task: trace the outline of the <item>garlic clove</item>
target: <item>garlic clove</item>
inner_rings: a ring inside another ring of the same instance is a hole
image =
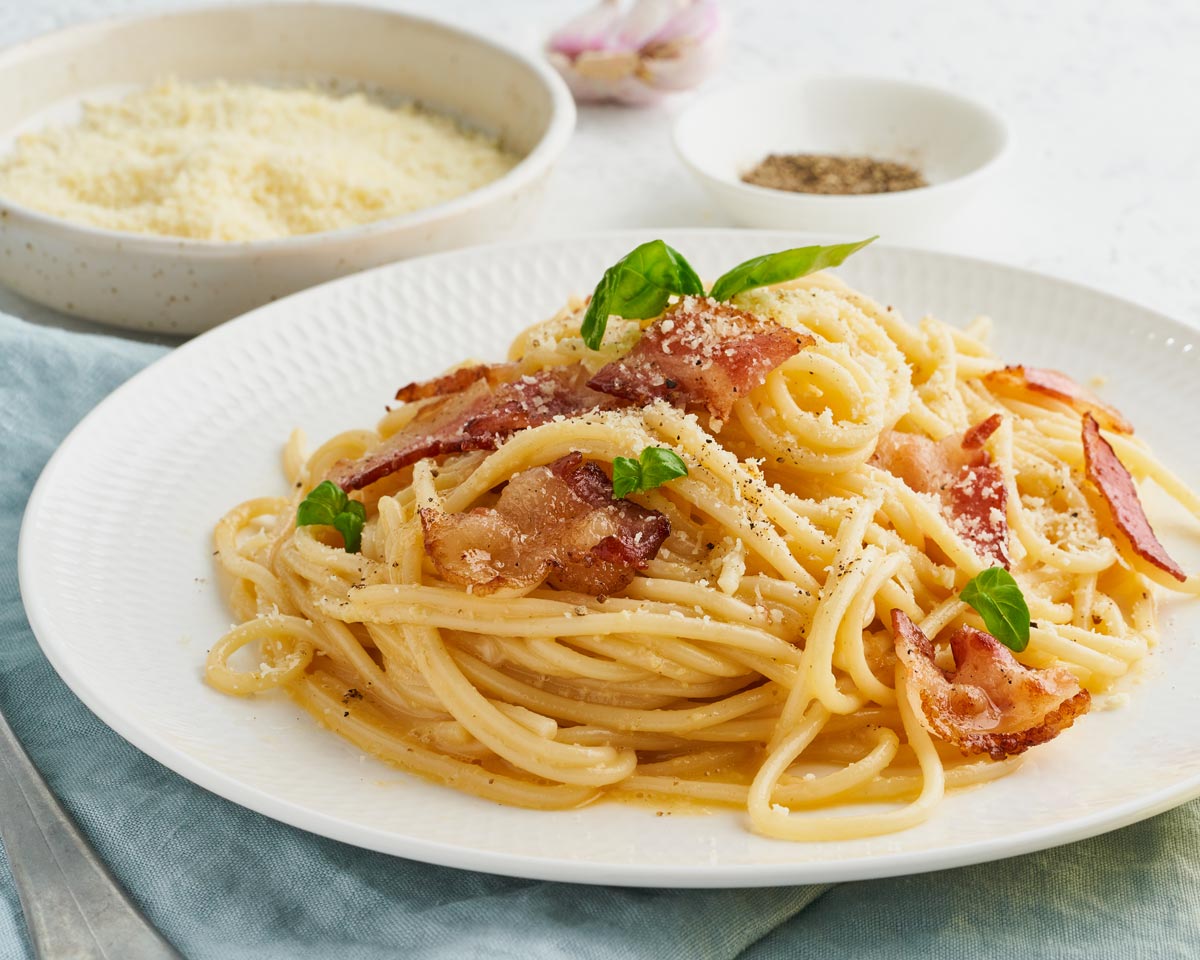
[[[600,102],[609,101],[632,105],[647,105],[662,99],[663,92],[647,85],[637,75],[643,69],[641,61],[635,56],[631,58],[600,52],[589,52],[572,61],[553,53],[548,58],[565,78],[574,97],[581,102]]]
[[[587,51],[575,59],[574,68],[578,75],[588,80],[616,82],[635,73],[641,61],[637,54],[631,51],[605,51],[595,52]]]
[[[682,49],[677,42],[656,49],[655,55],[644,59],[642,63],[642,72],[648,85],[661,90],[672,92],[692,89],[701,83],[718,68],[724,53],[724,34],[715,37],[702,46]]]
[[[585,11],[569,21],[551,35],[547,45],[549,50],[572,59],[585,52],[606,49],[614,40],[621,16],[619,0],[602,0],[599,4]]]
[[[663,24],[659,31],[648,39],[645,45],[652,46],[677,42],[696,42],[697,38],[707,38],[714,34],[723,35],[723,24],[719,8],[715,2],[698,2],[688,4]]]
[[[622,49],[638,49],[650,42],[659,34],[670,27],[674,18],[686,12],[691,5],[690,0],[637,0],[629,12],[619,23],[616,33],[616,41]]]
[[[627,10],[619,0],[603,0],[598,5],[582,13],[552,35],[547,44],[547,55],[580,101],[608,100],[633,104],[652,103],[669,91],[688,89],[700,83],[718,64],[724,47],[724,26],[717,0],[635,0]]]

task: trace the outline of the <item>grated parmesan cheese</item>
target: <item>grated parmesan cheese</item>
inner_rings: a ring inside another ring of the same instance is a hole
[[[312,89],[288,89],[221,82],[193,84],[167,80],[111,103],[86,103],[80,123],[21,136],[12,153],[0,161],[0,196],[65,219],[119,231],[223,241],[261,240],[332,230],[403,214],[454,198],[502,176],[518,161],[492,138],[415,105],[382,106],[360,93],[338,97]]]

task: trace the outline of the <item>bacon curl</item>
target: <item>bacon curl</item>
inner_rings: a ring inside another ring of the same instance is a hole
[[[1081,413],[1091,413],[1104,428],[1120,433],[1133,434],[1134,428],[1118,410],[1102,401],[1093,393],[1062,372],[1051,369],[1014,365],[986,374],[983,378],[986,385],[1009,391],[1022,388],[1049,396],[1067,403]]]
[[[998,429],[1002,422],[1002,415],[997,412],[966,431],[961,442],[961,447],[965,450],[978,450],[982,449],[992,434]]]
[[[1115,525],[1126,538],[1136,554],[1181,582],[1187,580],[1187,575],[1169,555],[1155,534],[1146,516],[1132,478],[1109,443],[1101,436],[1098,422],[1089,412],[1083,415],[1082,438],[1086,474],[1099,491],[1107,504]]]
[[[1020,664],[1006,647],[989,634],[963,625],[949,639],[956,670],[947,676],[935,663],[933,643],[902,610],[892,609],[892,624],[897,654],[904,669],[909,698],[919,721],[932,735],[959,748],[966,755],[985,753],[997,760],[1020,753],[1057,736],[1090,708],[1090,695],[1066,668],[1031,669]]]
[[[513,362],[500,364],[476,364],[459,367],[447,373],[425,381],[412,382],[398,389],[394,399],[404,402],[412,402],[437,396],[443,396],[465,390],[477,381],[482,380],[493,388],[503,383],[515,380],[519,374],[519,366]]]
[[[1010,564],[1006,511],[1007,492],[1000,469],[992,466],[983,445],[1003,420],[999,414],[994,414],[967,431],[962,438],[952,437],[936,442],[920,435],[890,430],[881,435],[871,462],[899,478],[915,492],[937,495],[954,530],[971,544],[976,553],[1007,568]]]
[[[666,516],[627,500],[613,500],[610,480],[597,465],[575,451],[546,466],[528,469],[509,480],[495,506],[450,515],[430,508],[420,510],[426,551],[443,579],[483,595],[507,588],[526,589],[547,580],[560,589],[595,595],[615,593],[628,585],[656,554],[671,530]]]
[[[717,419],[727,419],[735,402],[763,383],[771,371],[804,348],[813,344],[815,338],[738,309],[706,299],[687,297],[666,311],[663,317],[650,326],[627,355],[602,367],[588,383],[591,388],[644,405],[661,398],[681,408],[704,407]]]
[[[499,364],[463,369],[421,384],[410,384],[399,391],[398,398],[428,399],[413,419],[374,450],[356,461],[338,461],[328,477],[347,491],[361,488],[425,457],[474,450],[494,450],[517,431],[546,423],[558,416],[571,417],[596,409],[607,410],[624,405],[622,401],[589,388],[585,382],[587,373],[580,363],[548,369],[520,377],[514,364]],[[469,374],[474,378],[464,387]]]

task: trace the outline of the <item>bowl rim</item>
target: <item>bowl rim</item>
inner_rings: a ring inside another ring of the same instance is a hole
[[[918,202],[935,194],[955,189],[992,171],[1012,151],[1012,130],[1002,115],[982,102],[943,87],[906,79],[873,74],[845,73],[797,73],[760,77],[716,89],[693,102],[677,117],[672,130],[672,142],[677,156],[696,177],[742,192],[746,197],[774,199],[779,202],[828,206],[847,203],[897,205]],[[992,127],[998,138],[997,146],[986,159],[962,174],[924,186],[901,191],[860,194],[821,194],[782,190],[752,184],[707,170],[696,158],[697,154],[683,147],[682,129],[716,100],[769,84],[777,86],[806,84],[814,81],[847,81],[904,90],[910,93],[933,94],[970,110]]]
[[[192,4],[175,9],[100,17],[44,33],[0,49],[0,66],[31,57],[45,57],[65,45],[98,40],[88,36],[141,23],[251,11],[265,11],[283,15],[298,8],[372,13],[437,29],[468,42],[487,47],[527,67],[540,81],[552,100],[548,125],[531,150],[501,177],[451,199],[404,214],[337,229],[289,236],[239,241],[225,241],[116,230],[82,223],[38,210],[0,195],[0,220],[23,219],[38,227],[148,253],[192,254],[204,258],[304,249],[330,243],[350,242],[434,222],[468,212],[524,188],[544,174],[566,146],[576,126],[576,106],[563,78],[538,56],[444,20],[370,2],[342,2],[335,0],[258,0],[242,3]]]

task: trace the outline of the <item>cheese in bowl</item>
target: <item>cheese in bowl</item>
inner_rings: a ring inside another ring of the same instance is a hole
[[[214,241],[264,240],[335,230],[406,214],[462,195],[504,176],[520,159],[490,136],[413,103],[386,105],[360,93],[338,96],[314,88],[281,88],[252,83],[185,83],[167,79],[115,101],[85,103],[79,123],[25,134],[0,162],[0,197],[73,222],[119,231]]]

